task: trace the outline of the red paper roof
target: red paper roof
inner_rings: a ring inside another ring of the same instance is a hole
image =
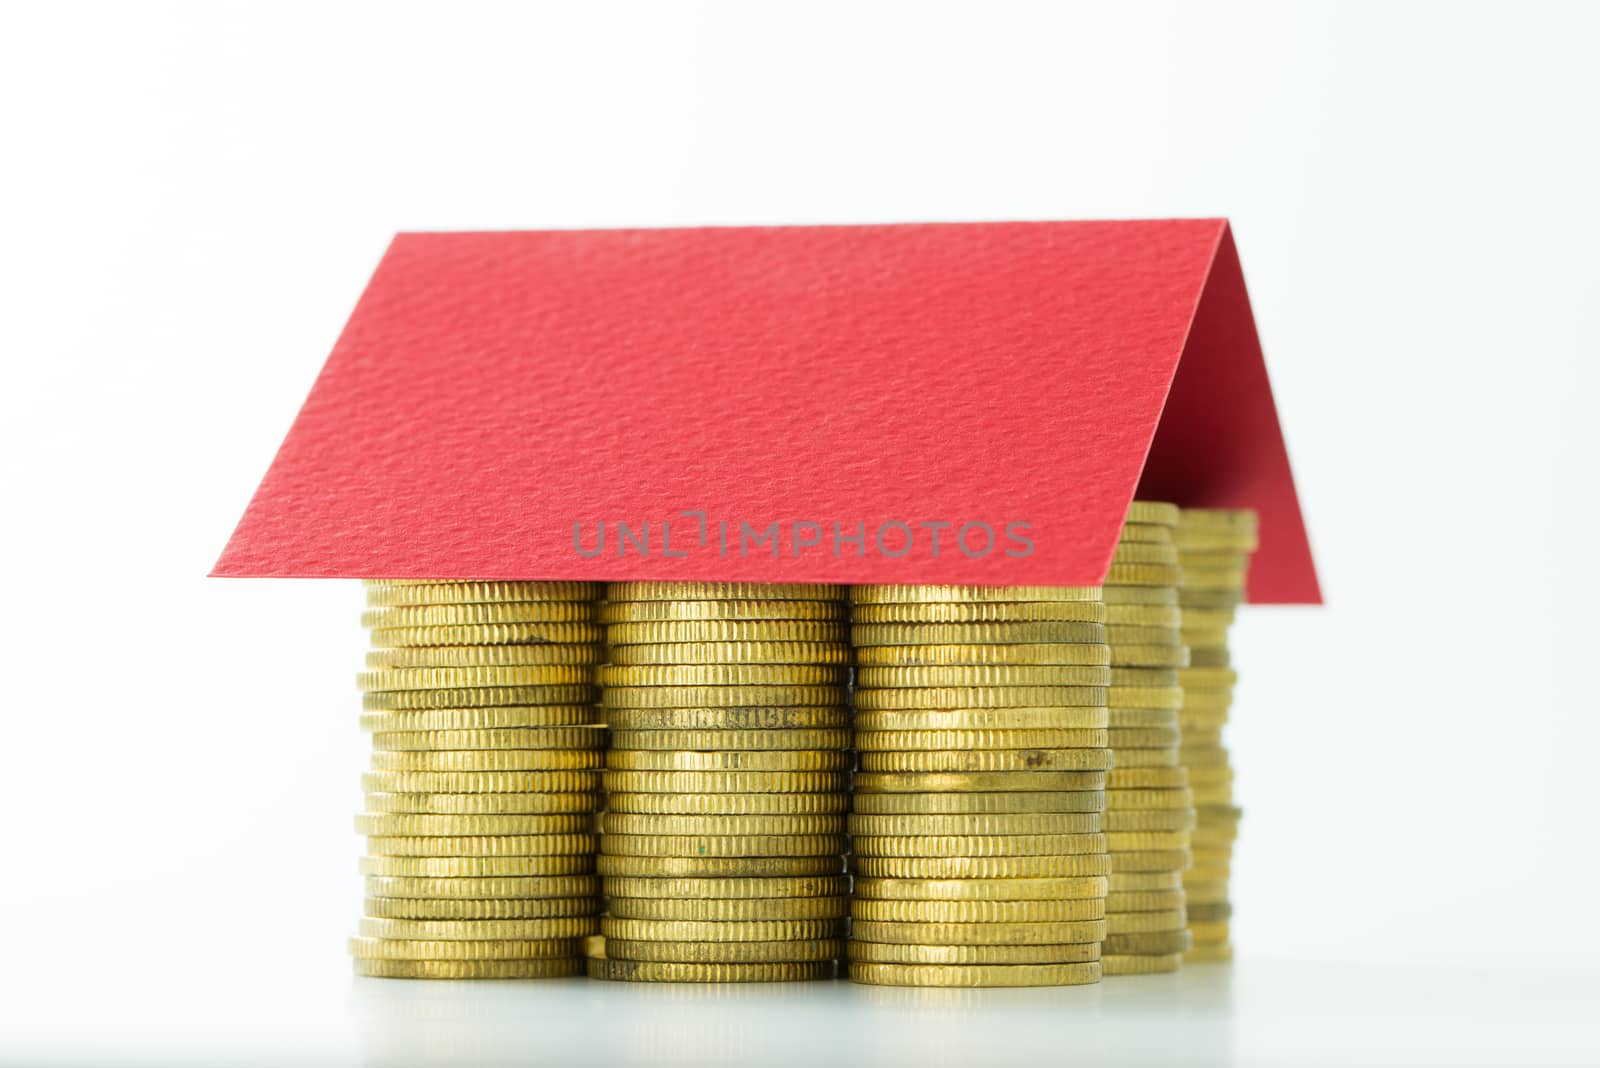
[[[393,241],[213,573],[249,576],[1095,584],[1104,576],[1129,499],[1138,496],[1206,507],[1255,507],[1262,520],[1249,594],[1258,602],[1318,602],[1318,584],[1234,245],[1225,220],[402,234]]]

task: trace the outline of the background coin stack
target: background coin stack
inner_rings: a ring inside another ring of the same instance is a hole
[[[358,832],[367,835],[365,916],[351,945],[358,974],[402,978],[520,978],[580,974],[582,939],[598,929],[599,889],[593,870],[598,840],[592,826],[598,803],[605,732],[594,724],[595,672],[604,652],[598,617],[598,584],[569,582],[391,582],[368,582],[365,622],[374,647],[358,683],[365,692],[363,724],[373,737],[372,771],[364,777],[366,812],[356,818]]]
[[[1190,925],[1195,943],[1186,958],[1194,962],[1231,959],[1229,883],[1232,849],[1242,811],[1233,805],[1232,787],[1233,773],[1221,736],[1231,707],[1235,678],[1228,647],[1228,632],[1237,606],[1243,602],[1249,557],[1257,546],[1257,523],[1254,511],[1183,509],[1175,537],[1184,576],[1180,593],[1184,639],[1191,649],[1191,666],[1179,671],[1185,694],[1181,759],[1189,769],[1199,816],[1194,843],[1194,864],[1185,877]]]
[[[852,636],[858,658],[856,743],[861,756],[851,820],[855,875],[850,948],[850,978],[863,983],[917,986],[1067,985],[1098,981],[1108,864],[1100,822],[1111,752],[1106,747],[1108,658],[1099,588],[864,586],[853,588]]]
[[[1179,672],[1188,662],[1179,627],[1178,554],[1172,539],[1180,511],[1171,504],[1133,502],[1103,589],[1109,615],[1115,613],[1107,631],[1113,672],[1109,694],[1109,741],[1115,757],[1104,820],[1112,865],[1102,966],[1108,976],[1176,971],[1189,944],[1182,874],[1187,865],[1196,816],[1179,752]]]
[[[851,766],[847,608],[842,587],[817,585],[625,582],[611,584],[605,609],[611,661],[602,671],[604,716],[612,728],[600,864],[608,910],[588,968],[591,976],[636,981],[742,982],[832,978],[844,951],[849,885],[844,863]]]

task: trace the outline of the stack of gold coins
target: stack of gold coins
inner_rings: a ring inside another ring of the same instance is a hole
[[[1233,805],[1232,770],[1222,736],[1232,702],[1235,676],[1228,647],[1228,633],[1237,606],[1243,601],[1249,558],[1257,544],[1257,523],[1254,511],[1183,509],[1175,537],[1183,573],[1181,592],[1183,634],[1191,650],[1191,666],[1179,671],[1185,694],[1181,759],[1190,771],[1199,817],[1194,839],[1194,864],[1185,877],[1190,925],[1194,944],[1187,957],[1189,961],[1214,961],[1231,959],[1229,883],[1233,845],[1242,811]]]
[[[599,584],[572,582],[395,581],[368,582],[365,622],[374,645],[358,683],[365,692],[363,726],[373,734],[372,770],[365,776],[366,810],[355,822],[367,839],[365,914],[351,948],[361,975],[404,978],[524,978],[582,974],[582,940],[599,929],[599,884],[594,869],[605,731],[595,723],[595,671],[605,652],[598,620]]]
[[[1104,822],[1112,863],[1102,964],[1106,976],[1176,971],[1189,944],[1182,880],[1196,819],[1191,793],[1179,760],[1179,671],[1189,663],[1179,627],[1178,555],[1172,539],[1180,511],[1169,503],[1133,502],[1105,584],[1112,677],[1109,693],[1109,741],[1115,756]]]
[[[930,586],[864,586],[853,589],[852,637],[858,657],[856,743],[860,757],[851,821],[855,876],[850,951],[852,980],[881,985],[966,987],[1081,984],[1099,981],[1108,861],[1100,823],[1108,768],[1106,687],[1111,678],[1099,588]]]
[[[848,689],[850,657],[843,590],[838,586],[683,582],[611,583],[603,617],[608,626],[609,664],[602,669],[602,709],[612,731],[606,774],[607,800],[599,864],[608,906],[600,941],[590,947],[589,975],[605,979],[678,982],[750,982],[833,978],[843,954],[848,912],[846,817],[851,769]]]

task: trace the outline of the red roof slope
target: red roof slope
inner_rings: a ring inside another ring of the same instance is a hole
[[[1259,508],[1263,535],[1250,590],[1255,601],[1318,601],[1317,581],[1233,243],[1224,220],[409,234],[396,236],[214,571],[215,575],[1088,584],[1102,579],[1133,492],[1196,506]]]

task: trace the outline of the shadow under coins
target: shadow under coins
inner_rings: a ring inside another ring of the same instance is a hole
[[[1205,964],[1175,975],[1120,978],[1085,987],[979,990],[901,989],[836,982],[732,985],[605,983],[581,979],[486,982],[445,982],[355,979],[351,999],[362,1063],[372,1068],[469,1064],[489,1068],[504,1064],[561,1066],[655,1064],[766,1066],[869,1063],[878,1066],[1001,1066],[1009,1064],[1226,1064],[1233,1056],[1231,967]]]

